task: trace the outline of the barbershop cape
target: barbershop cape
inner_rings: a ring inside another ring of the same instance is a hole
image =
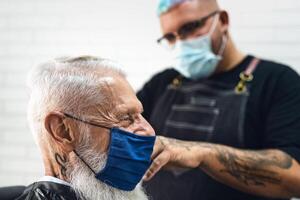
[[[81,199],[77,198],[75,193],[68,183],[66,183],[60,180],[53,177],[49,178],[47,179],[49,180],[42,180],[34,183],[28,186],[20,197],[19,197],[15,200],[79,200]]]

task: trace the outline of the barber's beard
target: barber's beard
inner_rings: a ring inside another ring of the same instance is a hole
[[[80,199],[93,200],[146,200],[148,199],[141,186],[139,183],[136,188],[132,191],[126,192],[128,191],[122,191],[118,189],[112,187],[100,181],[95,178],[95,174],[84,164],[80,158],[76,157],[76,162],[72,166],[68,167],[67,175],[69,179],[70,183]],[[83,150],[76,151],[80,156],[95,172],[99,172],[105,166],[107,158],[107,154],[103,153],[97,153],[90,150],[86,150],[86,148],[80,148]]]

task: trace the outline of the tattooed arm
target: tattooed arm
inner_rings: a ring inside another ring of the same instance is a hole
[[[199,168],[215,179],[223,183],[242,191],[258,195],[277,198],[287,198],[300,196],[300,166],[295,160],[285,153],[277,149],[268,150],[254,151],[242,150],[220,145],[197,142],[188,142],[162,137],[158,137],[154,150],[153,158],[154,158],[152,166],[149,169],[145,176],[145,180],[151,179],[156,172],[163,166],[170,167],[179,166],[177,167]]]

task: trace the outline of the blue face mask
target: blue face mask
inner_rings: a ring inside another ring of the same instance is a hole
[[[219,51],[218,55],[215,54],[212,49],[211,36],[215,29],[218,21],[217,15],[208,34],[197,38],[184,41],[178,41],[175,45],[175,50],[174,48],[175,56],[175,64],[174,68],[180,73],[187,78],[195,80],[208,77],[214,73],[218,64],[222,58],[223,53],[226,45],[227,39],[225,36],[222,39],[222,44]]]
[[[153,148],[155,141],[155,136],[142,136],[132,133],[116,128],[111,128],[111,139],[108,154],[107,162],[103,170],[102,170],[96,174],[96,178],[101,181],[111,186],[122,190],[129,191],[133,190],[140,181],[151,164],[151,156]]]
[[[99,172],[95,172],[80,156],[76,151],[74,151],[77,156],[92,170],[98,180],[103,182],[115,188],[126,191],[132,191],[141,180],[147,170],[151,164],[151,157],[155,141],[156,136],[143,136],[139,135],[116,128],[110,128],[90,123],[67,114],[65,114],[66,116],[80,121],[86,123],[104,128],[110,129],[111,136],[110,141],[106,164],[104,168]]]

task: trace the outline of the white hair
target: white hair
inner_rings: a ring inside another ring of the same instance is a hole
[[[65,112],[79,116],[83,116],[88,115],[87,108],[93,105],[103,104],[109,100],[106,93],[101,91],[105,85],[109,84],[114,79],[111,77],[118,76],[125,77],[118,64],[110,60],[89,56],[81,56],[79,57],[68,57],[58,58],[39,65],[31,70],[28,76],[27,83],[30,90],[30,98],[28,108],[28,118],[31,130],[36,140],[44,131],[44,120],[47,114],[52,111],[60,111]]]
[[[80,158],[75,156],[75,163],[68,163],[67,170],[67,176],[72,187],[75,192],[80,199],[93,200],[147,200],[148,198],[140,184],[139,183],[133,191],[123,191],[112,187],[96,179],[94,174],[91,170],[98,172],[104,168],[107,160],[107,153],[100,153],[95,151],[90,148],[90,140],[85,140],[76,150]],[[89,167],[85,165],[88,163]],[[84,162],[81,160],[83,158]]]

